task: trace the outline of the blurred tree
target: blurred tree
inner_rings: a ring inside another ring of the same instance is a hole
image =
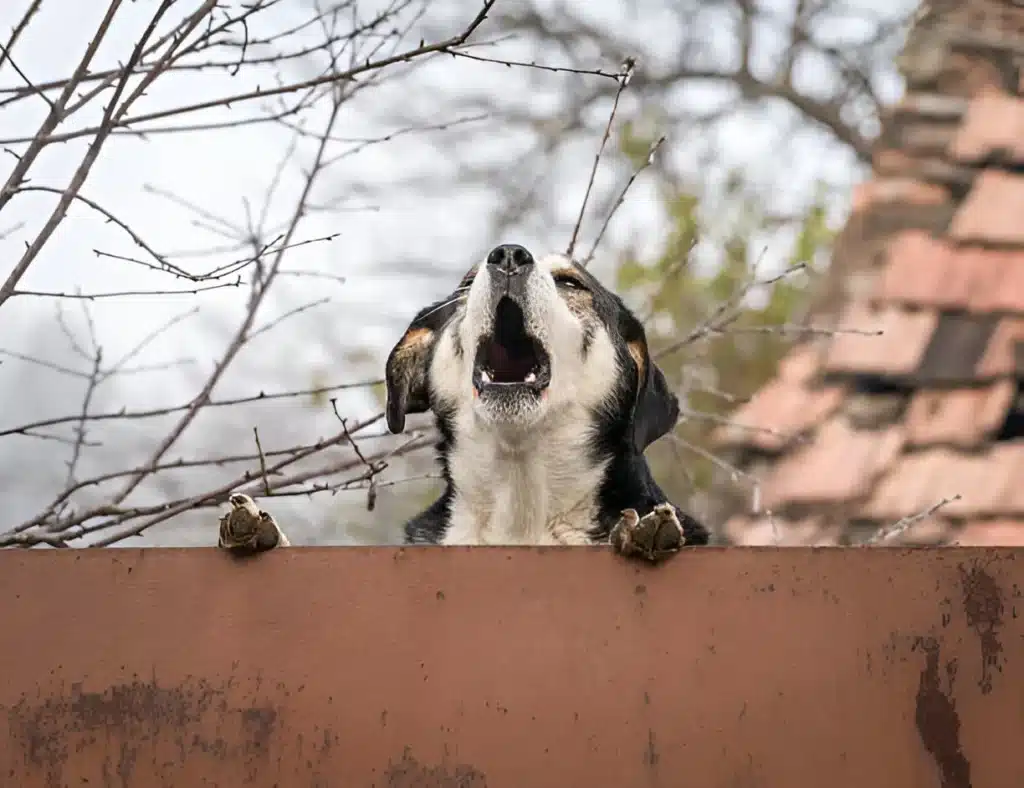
[[[739,484],[741,474],[715,455],[709,441],[711,431],[727,417],[729,411],[773,377],[777,363],[793,342],[807,335],[806,319],[816,276],[824,271],[833,234],[826,219],[826,192],[820,189],[809,210],[795,222],[783,248],[774,249],[772,270],[767,270],[765,239],[777,229],[763,197],[753,193],[737,173],[717,189],[662,179],[658,188],[667,231],[656,251],[645,255],[629,248],[616,260],[615,287],[645,317],[651,350],[674,388],[680,392],[684,416],[674,434],[652,446],[648,454],[658,478],[674,500],[687,502],[705,517],[714,520],[750,487]],[[621,153],[637,168],[642,167],[652,145],[627,125],[620,138]]]
[[[918,0],[901,0],[885,5],[846,0],[646,0],[640,3],[607,0],[588,4],[529,0],[495,7],[493,36],[468,56],[492,63],[474,82],[435,86],[466,114],[487,113],[486,143],[476,127],[454,128],[437,141],[444,155],[418,160],[411,180],[426,194],[450,195],[454,183],[462,190],[477,189],[493,198],[493,218],[474,238],[481,248],[510,233],[532,242],[561,247],[576,217],[596,143],[602,134],[618,87],[612,79],[578,78],[578,70],[598,68],[614,73],[627,58],[636,63],[632,78],[617,104],[616,128],[631,120],[655,125],[668,138],[650,171],[659,177],[719,182],[732,175],[772,196],[771,213],[797,223],[809,209],[809,193],[818,182],[841,194],[864,175],[884,107],[899,95],[901,81],[895,61]],[[625,176],[622,162],[604,162],[596,179],[590,216],[604,216],[615,198],[614,184]],[[437,92],[426,90],[397,106],[399,123],[417,123],[436,110]],[[519,74],[501,63],[538,63],[542,66]],[[465,0],[452,0],[440,7],[462,7]]]

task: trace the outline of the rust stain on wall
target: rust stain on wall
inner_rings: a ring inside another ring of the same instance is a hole
[[[385,775],[387,788],[487,788],[486,776],[471,766],[464,764],[445,764],[434,766],[423,765],[411,755],[410,748],[406,748],[398,762],[389,762]]]
[[[996,580],[980,566],[972,566],[968,568],[960,567],[964,609],[968,623],[975,631],[979,642],[982,662],[979,686],[984,695],[990,693],[993,687],[993,672],[1001,672],[1003,647],[1000,637],[1004,611],[1003,594]]]
[[[1024,624],[1017,615],[1024,571],[1015,549],[710,549],[686,553],[658,568],[636,566],[599,549],[318,548],[283,551],[240,563],[211,550],[0,552],[0,595],[4,632],[0,647],[0,785],[23,788],[212,786],[428,788],[489,788],[580,785],[657,786],[973,788],[1024,786],[1024,720],[1019,713],[1019,688],[1024,685]]]
[[[244,775],[254,776],[261,760],[269,759],[278,710],[269,705],[236,707],[233,701],[231,680],[218,686],[199,679],[188,678],[170,687],[161,687],[156,679],[116,684],[100,692],[84,692],[80,682],[73,683],[64,691],[50,696],[26,693],[14,704],[1,709],[7,714],[8,747],[21,752],[27,772],[38,776],[48,788],[56,788],[75,783],[75,770],[65,768],[76,752],[95,747],[104,741],[117,740],[117,748],[106,748],[100,770],[106,786],[135,786],[136,769],[141,754],[151,751],[161,738],[170,743],[180,760],[200,755],[233,760],[241,765]]]
[[[940,671],[941,649],[938,641],[933,638],[923,638],[918,642],[926,657],[926,661],[921,673],[918,687],[915,720],[924,747],[931,755],[940,771],[942,788],[971,788],[971,766],[963,752],[960,736],[960,720],[952,690],[956,678],[957,664],[955,660],[945,663],[945,683],[949,689],[944,689]]]

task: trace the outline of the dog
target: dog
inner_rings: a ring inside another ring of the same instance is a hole
[[[420,310],[388,356],[385,370],[387,427],[394,435],[404,432],[407,415],[432,411],[440,437],[437,452],[445,487],[438,500],[404,525],[406,544],[455,545],[611,545],[617,553],[655,563],[687,545],[707,545],[709,529],[671,503],[655,481],[643,453],[648,446],[675,428],[680,404],[650,354],[643,325],[619,297],[565,255],[553,254],[537,259],[522,245],[506,244],[494,248],[483,263],[472,268],[449,297]],[[259,552],[289,543],[273,516],[258,508],[250,497],[237,493],[228,500],[232,510],[221,519],[219,546],[234,552]]]

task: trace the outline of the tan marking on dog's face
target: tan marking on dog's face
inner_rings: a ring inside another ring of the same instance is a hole
[[[426,327],[418,327],[408,331],[396,349],[393,361],[394,372],[409,381],[421,379],[426,373],[425,359],[436,336],[435,331]]]
[[[423,412],[428,408],[427,361],[436,335],[433,329],[423,326],[409,329],[390,354],[385,367],[387,415],[389,429],[395,434],[404,430],[405,416],[409,413]]]
[[[637,366],[638,377],[638,381],[643,381],[645,376],[648,361],[647,356],[647,352],[642,343],[638,341],[627,342],[627,350]]]
[[[420,327],[408,331],[401,342],[400,351],[404,353],[409,353],[418,351],[423,345],[428,344],[432,341],[434,333],[431,329],[424,327]]]
[[[592,293],[588,290],[576,270],[570,267],[555,268],[551,272],[552,277],[556,279],[569,279],[580,284],[575,288],[563,286],[558,288],[559,295],[572,313],[585,324],[591,324],[596,318]]]
[[[424,327],[409,329],[395,350],[393,359],[394,371],[400,375],[410,377],[425,373],[425,368],[421,370],[414,369],[424,361],[422,354],[428,350],[434,339],[435,333],[432,329]]]
[[[583,286],[583,282],[575,268],[571,267],[561,267],[557,268],[553,268],[550,272],[553,277],[562,277],[574,280]]]

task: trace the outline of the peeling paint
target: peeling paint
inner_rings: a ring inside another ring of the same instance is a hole
[[[389,763],[385,773],[386,784],[388,788],[487,788],[486,776],[472,766],[465,764],[442,764],[434,766],[424,765],[411,755],[411,748],[407,747],[397,760]]]
[[[1004,603],[1002,589],[992,576],[979,566],[974,566],[967,570],[961,565],[960,570],[963,595],[963,604],[969,626],[973,628],[978,638],[981,652],[981,675],[979,679],[979,687],[983,694],[989,694],[993,688],[993,672],[1002,672],[1003,645],[999,635],[1003,624]]]
[[[232,757],[245,765],[254,757],[268,757],[279,710],[268,706],[234,708],[229,704],[230,682],[218,685],[200,679],[175,686],[161,686],[155,679],[114,685],[101,692],[84,691],[81,684],[73,684],[66,694],[34,699],[25,694],[15,705],[1,708],[6,714],[12,747],[19,753],[25,780],[37,774],[48,788],[62,788],[68,781],[64,766],[76,752],[112,740],[120,742],[115,752],[108,750],[103,768],[107,786],[134,786],[136,768],[141,756],[151,755],[158,743],[170,741],[181,758],[203,755],[220,759]],[[218,718],[217,733],[211,737],[205,731],[208,716]]]
[[[941,775],[941,788],[972,788],[971,777],[971,764],[964,755],[960,738],[961,722],[952,692],[958,666],[955,659],[944,664],[949,690],[943,690],[940,671],[941,647],[935,638],[920,638],[917,645],[925,654],[925,664],[921,671],[916,700],[915,722],[923,745],[931,755]]]
[[[653,768],[657,766],[660,760],[660,756],[657,747],[656,735],[653,729],[649,729],[647,746],[644,753],[644,762],[646,766]]]

